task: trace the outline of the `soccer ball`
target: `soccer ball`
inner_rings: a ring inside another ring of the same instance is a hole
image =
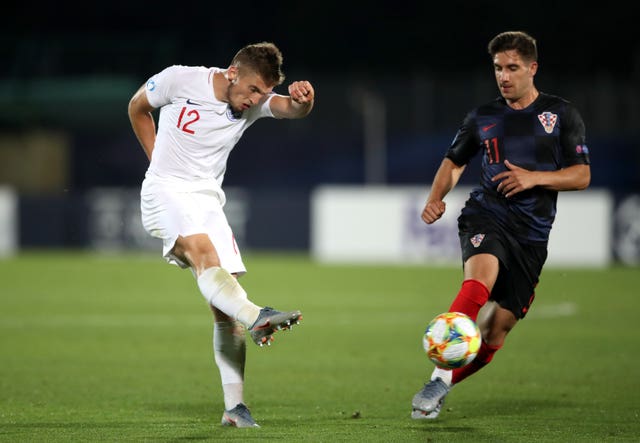
[[[481,333],[476,323],[468,315],[458,312],[446,312],[435,317],[428,325],[423,336],[423,346],[429,359],[437,366],[443,369],[451,369],[460,368],[468,364],[476,357],[481,345]]]

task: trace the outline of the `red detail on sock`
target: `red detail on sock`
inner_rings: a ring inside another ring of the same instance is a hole
[[[496,346],[492,346],[482,341],[480,349],[477,356],[472,362],[461,368],[454,369],[452,373],[452,384],[455,384],[470,376],[491,362],[495,354],[503,345]]]
[[[472,279],[468,279],[463,282],[460,290],[449,309],[450,312],[461,312],[467,314],[475,321],[477,320],[478,313],[480,309],[487,301],[490,294],[488,288],[480,281]]]

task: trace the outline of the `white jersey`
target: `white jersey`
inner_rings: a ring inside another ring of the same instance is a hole
[[[151,77],[146,83],[146,93],[149,103],[155,108],[160,108],[158,131],[147,175],[159,180],[179,183],[185,181],[194,184],[204,185],[208,183],[224,196],[221,189],[229,154],[247,128],[261,117],[273,117],[269,104],[272,94],[262,103],[244,111],[239,118],[234,117],[228,104],[215,98],[213,86],[213,76],[220,68],[197,67],[174,65]]]

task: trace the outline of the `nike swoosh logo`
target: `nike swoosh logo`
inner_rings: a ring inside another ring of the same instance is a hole
[[[482,131],[485,132],[497,125],[495,122],[494,124],[492,124],[482,127]]]
[[[187,104],[192,105],[200,106],[202,104],[195,102],[194,103],[191,99],[187,99],[186,102]]]

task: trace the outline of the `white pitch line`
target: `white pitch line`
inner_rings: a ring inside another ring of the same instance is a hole
[[[543,305],[539,306],[534,303],[531,307],[531,311],[527,314],[527,318],[550,318],[569,317],[576,314],[578,309],[576,304],[572,302],[566,302],[552,305]]]
[[[0,328],[45,327],[99,327],[160,327],[180,325],[183,326],[201,326],[207,324],[207,318],[202,316],[190,315],[179,315],[175,316],[161,315],[124,315],[120,314],[116,315],[84,315],[80,314],[75,316],[61,315],[50,315],[43,317],[39,316],[0,318]]]

